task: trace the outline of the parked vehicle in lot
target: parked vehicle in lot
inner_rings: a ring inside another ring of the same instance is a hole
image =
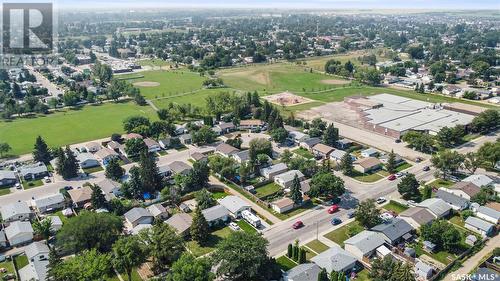
[[[238,231],[242,229],[236,224],[238,223],[232,222],[229,223],[229,228],[235,231]]]
[[[401,143],[401,139],[397,139],[396,138],[395,143]]]
[[[428,166],[424,166],[423,169],[423,171],[429,171],[430,169],[430,167]]]
[[[338,218],[334,217],[331,221],[332,226],[333,225],[337,225],[343,222],[342,221],[340,218]]]
[[[384,197],[379,197],[378,199],[377,197],[376,203],[381,204],[385,202],[386,202],[386,198]]]
[[[347,213],[348,218],[352,218],[355,217],[356,213],[356,211],[354,210],[352,210]]]
[[[74,188],[71,186],[65,186],[64,189],[68,191],[68,190],[72,190]]]
[[[328,210],[327,210],[329,214],[332,214],[338,211],[339,210],[339,206],[335,204],[328,208]]]
[[[416,163],[420,163],[423,159],[419,157],[418,156],[415,160]]]
[[[304,226],[303,222],[299,220],[300,221],[296,221],[292,226],[293,229],[298,229]]]
[[[392,174],[389,176],[388,175],[388,180],[392,181],[396,179],[398,177],[396,175]]]

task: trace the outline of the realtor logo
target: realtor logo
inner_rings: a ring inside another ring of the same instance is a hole
[[[47,54],[52,52],[53,46],[53,3],[3,3],[2,8],[3,8],[2,17],[3,15],[2,26],[3,30],[2,37],[3,54],[14,54],[18,55],[35,54]]]

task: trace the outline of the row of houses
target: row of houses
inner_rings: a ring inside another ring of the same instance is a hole
[[[8,170],[0,170],[0,186],[11,186],[17,183],[19,178],[26,181],[30,181],[40,179],[50,175],[49,171],[45,164],[41,163],[32,163],[34,164],[29,164],[19,167],[16,171]]]

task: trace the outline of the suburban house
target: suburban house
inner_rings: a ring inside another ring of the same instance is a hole
[[[413,235],[411,234],[414,229],[409,223],[402,219],[396,218],[387,221],[372,228],[371,231],[380,233],[388,244],[395,245],[403,241],[407,241],[411,239]]]
[[[121,144],[116,141],[111,141],[107,143],[106,147],[118,153],[124,154],[125,156],[125,146]]]
[[[234,195],[230,195],[225,197],[218,200],[218,203],[223,206],[229,211],[230,215],[234,218],[239,218],[241,217],[241,213],[245,210],[251,210],[251,205],[239,197]]]
[[[33,239],[33,230],[30,222],[13,221],[9,226],[5,228],[5,234],[9,242],[10,246],[17,246],[23,244],[30,243]]]
[[[273,180],[275,176],[283,173],[289,170],[286,164],[284,163],[279,163],[274,165],[260,169],[260,174],[264,177],[269,180]]]
[[[87,152],[94,153],[98,151],[102,148],[100,144],[96,142],[88,142],[83,146]]]
[[[162,220],[166,220],[168,218],[169,214],[166,208],[162,205],[158,203],[159,204],[154,204],[147,207],[147,209],[152,216],[153,214],[154,219]]]
[[[379,159],[373,157],[369,157],[367,158],[363,158],[356,160],[353,164],[354,170],[355,170],[361,173],[367,173],[378,169],[381,168],[382,164]]]
[[[443,88],[442,93],[446,95],[453,96],[458,93],[462,91],[463,90],[459,87],[455,85],[447,85],[447,86]]]
[[[371,157],[376,157],[379,153],[379,151],[375,149],[371,148],[367,148],[369,149],[366,149],[362,151],[361,152],[361,156],[366,158]]]
[[[387,164],[389,159],[389,154],[385,154],[380,157],[379,156],[380,161],[384,164]],[[400,155],[396,154],[395,153],[395,157],[394,157],[396,165],[397,164],[402,163],[404,161],[402,157]]]
[[[192,169],[193,168],[184,162],[180,161],[175,161],[167,165],[174,174],[187,175]]]
[[[201,161],[199,162],[203,161],[207,161],[208,159],[208,157],[204,154],[199,152],[195,152],[191,154],[191,159],[195,161],[196,162]]]
[[[206,220],[209,226],[226,223],[230,220],[229,213],[229,212],[224,206],[220,205],[215,205],[215,206],[202,210],[202,213]]]
[[[300,187],[302,195],[305,195],[309,190],[310,192],[311,187],[310,185],[311,179],[306,179],[308,180],[304,180],[300,182]]]
[[[443,200],[438,198],[432,198],[424,200],[418,206],[428,209],[437,219],[445,217],[449,215],[452,209],[450,205]]]
[[[122,195],[120,182],[119,184],[118,182],[108,179],[104,179],[101,181],[96,183],[96,185],[100,187],[102,191],[105,196],[107,201],[120,196]]]
[[[334,246],[312,258],[311,261],[323,268],[329,273],[333,271],[338,272],[349,272],[355,267],[357,260],[354,256],[338,246]]]
[[[89,168],[93,167],[100,166],[100,165],[99,161],[95,158],[93,154],[89,153],[81,153],[77,155],[76,158],[79,163],[79,164],[82,169]]]
[[[43,242],[39,241],[36,241],[26,246],[24,250],[27,257],[29,261],[40,260],[48,260],[49,253],[50,251],[47,245]]]
[[[244,150],[233,154],[231,156],[237,163],[241,164],[246,162],[250,160],[249,150]]]
[[[312,137],[314,138],[309,138],[304,140],[299,143],[299,146],[303,148],[308,150],[312,150],[313,147],[321,142],[321,139],[316,137]]]
[[[235,130],[236,128],[236,126],[231,122],[220,122],[220,123],[215,125],[214,127],[216,127],[220,132],[220,134],[226,134],[230,132]]]
[[[54,232],[55,232],[61,229],[63,225],[63,223],[60,217],[58,216],[49,216],[44,219],[45,220],[51,220],[51,225],[50,230]]]
[[[42,163],[38,163],[33,165],[28,165],[20,167],[18,171],[20,176],[24,179],[27,180],[33,180],[42,178],[49,175],[46,165]]]
[[[316,281],[318,280],[318,276],[321,270],[319,266],[314,263],[304,263],[296,266],[291,269],[283,274],[283,277],[284,281]]]
[[[291,141],[297,144],[298,144],[310,138],[310,136],[301,132],[297,131],[289,131],[288,136],[287,138]]]
[[[154,140],[150,138],[147,138],[143,140],[147,148],[149,153],[153,153],[157,152],[161,150],[161,145],[160,147],[159,143]]]
[[[470,204],[469,200],[468,200],[464,198],[448,192],[442,189],[439,189],[436,193],[436,197],[441,199],[445,201],[447,203],[451,205],[452,209],[459,211],[460,211],[464,210],[468,208]]]
[[[192,216],[186,213],[177,213],[179,214],[175,214],[164,222],[166,223],[172,227],[176,232],[178,234],[182,236],[185,236],[189,234],[189,230],[192,224]]]
[[[354,255],[357,259],[362,260],[370,257],[374,254],[376,249],[384,244],[385,242],[381,235],[376,232],[364,230],[358,234],[344,241],[344,249],[348,252]]]
[[[481,219],[471,216],[466,219],[464,227],[477,233],[478,233],[484,237],[491,235],[494,231],[494,229],[495,225]]]
[[[271,203],[271,206],[273,210],[279,213],[284,213],[288,211],[293,209],[295,206],[294,201],[291,199],[287,197],[285,197],[280,199],[279,199]]]
[[[185,126],[183,125],[175,124],[175,128],[174,133],[176,136],[181,135],[185,133],[187,131]]]
[[[341,139],[337,141],[336,144],[337,147],[344,150],[349,148],[352,144],[352,141],[345,139]]]
[[[13,185],[17,182],[17,178],[14,171],[2,170],[0,170],[0,186],[9,186]]]
[[[135,133],[129,133],[122,136],[122,138],[126,141],[131,139],[135,139],[137,138],[141,139],[143,138],[142,135]]]
[[[162,149],[166,149],[170,148],[171,144],[172,137],[171,139],[171,137],[167,137],[167,138],[160,139],[158,142],[160,146]]]
[[[46,280],[49,262],[49,249],[45,243],[41,242],[35,242],[28,245],[25,249],[25,253],[28,259],[28,264],[22,268],[19,269],[19,276],[20,280]]]
[[[135,207],[130,210],[124,214],[124,217],[126,222],[126,226],[130,228],[131,229],[140,224],[152,224],[154,218],[152,214],[146,209],[145,208]]]
[[[264,122],[262,120],[256,119],[248,119],[246,120],[241,120],[239,123],[239,129],[242,130],[251,130],[260,129],[264,126]]]
[[[91,201],[92,189],[88,186],[83,186],[83,187],[75,189],[69,190],[68,193],[72,201],[75,208],[84,208],[85,205]]]
[[[234,154],[240,151],[240,150],[230,145],[225,143],[220,143],[215,149],[215,153],[219,154],[226,157],[229,157]]]
[[[432,222],[435,218],[434,214],[429,211],[428,209],[420,207],[412,207],[400,213],[399,216],[407,222],[416,229],[422,227],[420,226],[426,225]]]
[[[58,194],[55,194],[44,197],[34,200],[34,205],[39,213],[45,213],[64,208],[66,204],[66,201],[64,197],[61,193],[56,193]]]
[[[305,179],[305,177],[301,171],[297,170],[291,170],[287,172],[285,172],[274,177],[274,182],[279,185],[283,188],[289,188],[292,184],[295,177],[296,176],[298,177],[299,181],[301,181]]]
[[[118,153],[113,150],[109,148],[105,147],[96,152],[95,155],[102,163],[102,164],[106,166],[112,159],[117,158],[119,157]]]
[[[344,151],[339,149],[335,149],[337,150],[332,151],[329,156],[330,160],[333,160],[337,162],[340,162],[341,160],[347,152]],[[351,158],[354,162],[355,158],[355,157],[351,155]]]
[[[419,260],[415,265],[414,270],[415,273],[419,279],[417,280],[426,280],[432,277],[434,269],[429,265]]]
[[[493,184],[494,184],[494,180],[489,177],[485,175],[479,174],[473,174],[475,175],[471,175],[461,181],[465,182],[469,182],[479,187],[487,186]]]
[[[500,219],[500,212],[494,209],[484,206],[479,206],[481,207],[477,208],[475,215],[479,218],[494,224],[497,225]]]
[[[464,198],[468,200],[472,200],[470,199],[475,195],[480,192],[481,188],[471,182],[466,182],[462,181],[457,183],[450,187],[447,191],[456,195]]]
[[[129,229],[129,233],[133,235],[138,235],[141,231],[145,229],[149,229],[153,227],[153,225],[151,224],[140,224],[136,226],[130,231]]]
[[[33,214],[30,209],[27,203],[23,201],[19,201],[21,202],[16,202],[0,207],[0,211],[1,217],[4,223],[8,223],[14,221],[29,221],[33,216]]]
[[[322,158],[323,159],[328,159],[331,153],[335,150],[333,147],[319,143],[312,147],[312,151],[315,156],[318,156]]]
[[[183,145],[187,145],[192,143],[192,135],[190,134],[183,134],[178,137],[181,144],[182,143]]]

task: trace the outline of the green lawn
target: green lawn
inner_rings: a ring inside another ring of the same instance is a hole
[[[286,256],[281,256],[276,259],[277,264],[278,264],[283,271],[287,271],[297,266],[297,263],[290,259]]]
[[[449,223],[450,222],[458,226],[463,227],[464,227],[465,223],[463,219],[460,215],[461,214],[455,214],[454,216],[449,219]]]
[[[375,182],[383,178],[383,176],[379,174],[378,175],[378,171],[371,173],[362,173],[355,171],[354,170],[352,178],[362,182]]]
[[[170,65],[170,63],[161,59],[147,59],[143,60],[139,60],[138,63],[139,65],[144,66],[155,66],[159,67],[162,66],[166,66]]]
[[[343,242],[351,237],[355,235],[363,230],[363,227],[356,221],[354,221],[350,223],[330,232],[323,236],[326,238],[336,243],[341,246],[344,246]]]
[[[125,273],[120,273],[120,275],[125,281],[141,281],[143,280],[138,273],[137,270],[132,270],[131,279],[132,280],[128,280],[127,274]],[[106,281],[120,281],[120,280],[116,274],[113,274],[113,275],[107,278],[106,277]]]
[[[10,187],[1,187],[0,190],[0,196],[10,194]]]
[[[136,85],[140,90],[146,99],[152,99],[171,96],[193,91],[202,88],[202,82],[207,79],[201,76],[197,73],[188,71],[175,71],[156,70],[152,71],[147,71],[119,76],[120,79],[126,80],[133,84],[139,82],[155,82],[160,84],[156,86],[144,86]]]
[[[237,222],[238,226],[244,231],[248,233],[257,233],[257,230],[252,226],[244,220],[243,219],[238,221]]]
[[[96,166],[96,167],[87,168],[83,169],[84,172],[90,174],[101,171],[104,169],[100,166]]]
[[[27,256],[25,254],[21,254],[21,255],[16,256],[15,255],[14,260],[16,264],[18,269],[20,269],[24,267],[29,264],[29,262]]]
[[[28,189],[41,186],[43,185],[43,181],[41,179],[35,180],[25,181],[27,180],[22,179],[22,183],[23,187],[25,190]]]
[[[440,262],[444,264],[445,265],[447,265],[452,262],[452,260],[456,258],[456,255],[449,253],[445,251],[439,251],[431,254],[423,250],[421,243],[416,244],[412,247],[415,249],[417,257],[423,254],[427,255]]]
[[[330,248],[319,240],[314,240],[304,245],[306,246],[314,251],[318,253],[321,253]]]
[[[400,172],[409,168],[413,166],[409,163],[405,162],[400,165],[396,167],[396,172]]]
[[[43,115],[36,118],[19,118],[9,122],[4,121],[0,121],[0,132],[1,140],[10,144],[12,150],[9,154],[16,155],[27,153],[31,153],[36,138],[39,134],[44,138],[50,148],[60,146],[108,137],[113,133],[120,133],[124,132],[122,122],[126,117],[134,115],[141,115],[156,119],[156,114],[152,108],[148,106],[139,106],[132,103],[106,103],[101,105],[96,105],[84,106],[83,108],[74,110],[62,110],[58,112],[47,115]]]
[[[310,202],[309,202],[298,208],[296,208],[288,212],[280,214],[271,209],[267,209],[271,212],[278,218],[282,220],[285,220],[289,218],[299,214],[314,207],[315,205],[314,203]]]
[[[170,103],[177,104],[189,104],[203,108],[205,108],[206,104],[206,97],[217,95],[222,92],[226,92],[233,93],[234,91],[230,89],[222,88],[220,89],[203,89],[192,92],[185,93],[179,94],[174,94],[156,99],[153,100],[154,105],[160,108],[167,108]]]
[[[356,278],[353,280],[358,281],[369,281],[371,280],[369,276],[369,271],[366,269],[364,269],[362,270],[356,274]]]
[[[62,211],[63,210],[59,211],[53,214],[56,215],[60,218],[63,223],[63,224],[67,223],[67,222],[70,218],[67,217],[62,214]]]
[[[454,182],[448,180],[438,179],[428,184],[434,188],[446,187],[450,187],[450,186],[454,185]]]
[[[313,159],[314,157],[314,155],[309,151],[303,148],[299,148],[292,151],[292,152],[303,157],[307,159]]]
[[[6,272],[4,273],[0,273],[0,279],[3,280],[3,277],[9,274],[16,274],[15,270],[14,265],[11,260],[7,260],[5,261],[0,263],[0,268],[2,268],[6,269]]]
[[[212,198],[216,199],[217,201],[217,199],[221,199],[229,195],[230,194],[228,194],[224,192],[211,192]]]
[[[187,246],[190,251],[191,251],[193,255],[197,257],[202,256],[215,250],[216,245],[230,234],[232,230],[230,230],[228,226],[223,228],[215,231],[210,234],[208,240],[205,245],[201,246],[195,241],[191,241],[187,242]]]
[[[388,204],[384,205],[383,208],[384,209],[388,211],[392,211],[398,214],[408,209],[408,207],[401,204],[395,201],[391,200]]]
[[[275,183],[273,182],[267,184],[262,186],[255,189],[255,195],[260,198],[264,198],[265,197],[273,194],[281,190],[281,187]]]

